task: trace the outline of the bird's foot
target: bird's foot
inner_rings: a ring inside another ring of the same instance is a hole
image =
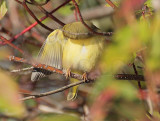
[[[67,80],[71,75],[71,69],[69,67],[66,72],[66,76],[65,74],[66,78]]]
[[[88,83],[89,82],[87,72],[85,72],[84,74],[83,72],[82,78],[84,82]]]

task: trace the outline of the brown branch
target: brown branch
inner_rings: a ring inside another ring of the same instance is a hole
[[[50,17],[50,18],[58,23],[62,26],[66,25],[65,24],[54,16],[44,9],[43,7],[39,6],[38,7],[42,12],[46,14],[46,16]]]
[[[31,65],[35,68],[43,69],[48,71],[58,73],[64,75],[66,75],[66,71],[64,70],[62,70],[55,68],[54,67],[43,64],[34,64],[30,63],[30,61],[25,60],[25,59],[13,56],[8,56],[7,58],[11,61],[19,62],[24,63]],[[144,76],[140,75],[126,74],[117,74],[112,77],[114,77],[119,80],[139,80],[144,81]],[[76,78],[74,79],[82,80],[83,78],[83,76],[79,74],[73,73],[71,71],[71,78]],[[88,82],[92,82],[96,80],[96,78],[94,79],[92,79],[88,77],[87,83]]]
[[[138,75],[138,74],[135,64],[134,63],[132,64],[135,74]],[[138,85],[139,89],[142,89],[141,83],[138,79]]]
[[[112,35],[112,32],[97,32],[95,31],[85,23],[81,14],[80,10],[76,1],[74,0],[72,0],[73,3],[79,16],[79,18],[83,25],[90,31],[95,34],[99,35],[108,36]]]
[[[20,99],[22,101],[26,100],[31,99],[42,97],[46,96],[60,92],[61,92],[74,86],[79,85],[85,83],[84,81],[80,81],[70,84],[67,85],[55,90],[49,91],[44,93],[36,94],[33,95],[33,94],[30,96]]]
[[[54,30],[48,27],[42,23],[40,22],[42,21],[39,21],[32,11],[29,9],[26,3],[26,0],[24,0],[22,3],[23,6],[28,12],[37,22],[39,24],[44,28],[50,31],[52,31]]]
[[[114,3],[109,0],[106,0],[106,1],[113,9],[117,9],[117,6],[114,4],[112,4]]]
[[[114,75],[115,78],[119,80],[136,80],[145,81],[144,77],[145,76],[141,75],[127,74],[118,74]]]
[[[84,84],[82,83],[94,82],[96,78],[95,79],[91,79],[91,78],[91,77],[87,79],[89,80],[83,81],[79,81],[75,83],[70,84],[56,90],[51,91],[43,93],[37,94],[33,94],[27,97],[21,99],[21,100],[25,100],[37,98],[46,96],[60,92],[61,92],[67,89],[77,85]],[[13,56],[10,56],[8,57],[10,61],[20,62],[32,65],[34,68],[38,68],[46,70],[51,72],[55,72],[60,74],[62,75],[66,75],[66,71],[61,70],[53,67],[52,66],[48,66],[44,64],[33,64],[26,60],[25,59]],[[118,74],[114,76],[116,79],[123,80],[139,80],[144,81],[144,77],[142,75],[138,75],[124,74]],[[78,74],[72,73],[72,71],[70,77],[73,78],[74,78],[78,80],[82,80],[83,78],[83,76]]]
[[[35,22],[28,27],[23,30],[23,31],[18,34],[14,36],[15,37],[10,40],[10,42],[11,42],[19,37],[30,30],[38,24],[37,20],[36,22]],[[52,14],[65,5],[71,1],[72,0],[67,0],[59,6],[55,8],[55,9],[48,13]],[[42,21],[45,20],[48,16],[47,15],[43,17],[38,21]],[[22,2],[21,2],[17,0],[14,0],[17,2],[22,5]],[[0,44],[4,44],[2,43],[0,43]]]

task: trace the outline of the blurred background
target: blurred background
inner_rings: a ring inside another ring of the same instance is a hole
[[[160,4],[159,0],[86,0],[76,0],[83,18],[85,20],[90,20],[93,24],[104,32],[113,32],[112,36],[106,36],[106,47],[98,64],[97,70],[94,70],[89,76],[92,78],[97,77],[96,81],[80,85],[79,88],[77,99],[73,101],[66,101],[68,90],[44,97],[20,101],[24,97],[61,88],[70,83],[63,75],[57,74],[54,75],[54,80],[51,76],[43,78],[35,83],[31,82],[31,74],[32,70],[18,70],[31,67],[29,64],[10,61],[6,56],[11,55],[26,59],[30,62],[34,62],[40,49],[40,48],[47,37],[52,31],[58,28],[62,28],[64,24],[67,24],[79,20],[79,14],[76,10],[72,0],[1,0],[0,3],[0,120],[5,121],[81,121],[159,121],[160,117],[159,113],[160,109],[159,101],[160,63],[160,52],[159,48],[160,44]],[[46,11],[49,12],[54,11],[53,15],[57,19],[48,17]],[[46,19],[37,24],[35,18],[39,20],[46,18]],[[118,76],[124,76],[127,78],[122,78]],[[100,69],[103,73],[98,73]]]

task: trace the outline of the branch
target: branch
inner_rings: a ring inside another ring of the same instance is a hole
[[[8,41],[11,42],[13,41],[22,35],[30,30],[38,24],[37,20],[36,22],[35,22],[28,27],[26,28],[21,32],[16,35],[11,39]],[[65,2],[50,12],[48,13],[52,14],[65,5],[71,1],[72,0],[66,0]],[[49,17],[47,15],[43,17],[38,21],[42,21],[46,19],[47,18]],[[0,41],[0,45],[4,45],[7,43],[1,42]],[[14,0],[20,4],[21,4],[23,3],[17,0]]]
[[[106,1],[113,9],[117,9],[117,6],[114,4],[112,4],[114,3],[109,0],[106,0]]]
[[[39,23],[37,22],[34,23],[30,25],[30,26],[25,29],[20,33],[15,36],[14,39],[18,39],[17,38],[25,33],[34,27]],[[71,1],[69,0],[66,1],[62,4],[50,12],[48,13],[51,14],[52,14],[65,5]],[[42,21],[46,19],[47,18],[49,17],[47,15],[43,17],[38,21]],[[17,1],[18,0],[16,0],[16,1]],[[12,39],[12,41],[13,41],[13,40]]]
[[[0,36],[0,39],[6,43],[10,46],[17,50],[21,53],[24,54],[24,51],[19,48],[13,44],[5,38],[2,36]]]
[[[134,63],[132,64],[135,74],[138,75],[138,72]],[[141,83],[138,79],[138,85],[139,89],[142,89]]]
[[[127,74],[118,74],[114,75],[115,78],[119,80],[132,80],[141,81],[145,81],[144,77],[145,76],[141,75]]]
[[[74,86],[79,85],[84,83],[93,82],[95,81],[95,79],[91,79],[91,78],[91,77],[87,79],[89,80],[83,81],[79,81],[75,83],[69,84],[56,90],[51,91],[43,93],[37,94],[33,94],[27,97],[20,99],[24,101],[25,100],[37,98],[46,96],[60,92],[61,92],[65,90]],[[55,72],[60,74],[62,75],[66,75],[66,71],[65,71],[55,68],[54,67],[43,64],[33,64],[26,60],[25,59],[13,56],[8,56],[8,59],[11,61],[20,62],[32,65],[34,68],[38,68],[46,70],[51,72]],[[115,77],[116,79],[123,80],[139,80],[144,81],[144,77],[142,75],[138,75],[124,74],[118,74],[112,77]],[[72,71],[70,77],[73,78],[77,79],[78,80],[82,80],[83,78],[83,76],[78,74],[72,73]]]
[[[79,85],[85,83],[85,81],[80,81],[70,84],[67,85],[55,90],[49,91],[44,93],[36,94],[33,95],[33,94],[30,96],[20,99],[22,101],[26,100],[31,99],[42,97],[46,96],[60,92],[61,92],[74,86]]]
[[[75,0],[72,0],[73,3],[79,16],[79,18],[83,25],[90,31],[95,34],[99,35],[108,36],[112,35],[112,32],[106,32],[108,33],[104,32],[97,32],[95,31],[87,25],[84,21],[79,8],[78,5]]]
[[[37,22],[39,24],[44,28],[50,31],[52,31],[54,30],[48,27],[42,23],[40,22],[42,21],[39,21],[32,11],[29,9],[26,3],[26,0],[24,0],[22,3],[23,6],[28,12]]]
[[[31,65],[35,68],[43,69],[48,71],[58,73],[64,75],[66,75],[66,71],[64,70],[62,70],[55,68],[54,67],[43,64],[34,64],[30,63],[30,61],[25,60],[25,59],[13,56],[8,56],[8,59],[11,61],[19,62]],[[139,80],[144,81],[144,76],[140,75],[126,74],[115,74],[117,75],[113,75],[113,77],[119,80]],[[84,79],[83,78],[83,76],[79,74],[73,73],[71,71],[71,73],[70,77],[73,78],[80,80]],[[92,82],[96,80],[96,78],[93,79],[90,77],[89,76],[87,82]]]
[[[54,16],[44,9],[43,7],[39,6],[37,7],[45,14],[47,15],[45,16],[48,16],[53,20],[60,24],[62,26],[66,25],[65,24]]]

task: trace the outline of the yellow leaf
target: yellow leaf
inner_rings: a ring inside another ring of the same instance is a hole
[[[8,9],[7,9],[6,5],[6,1],[4,0],[2,0],[2,4],[0,6],[0,21],[6,13]]]

